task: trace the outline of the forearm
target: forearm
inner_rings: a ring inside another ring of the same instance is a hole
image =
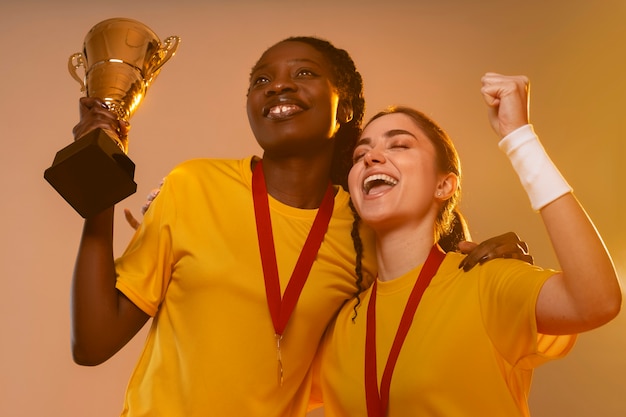
[[[85,221],[74,272],[72,291],[72,348],[75,361],[80,364],[91,365],[103,362],[120,349],[142,326],[138,324],[133,326],[127,319],[134,306],[115,288],[115,272],[113,250],[113,207]]]
[[[572,333],[584,331],[600,326],[615,317],[621,305],[621,294],[614,266],[601,238],[583,208],[572,193],[571,188],[549,158],[530,126],[526,126],[517,130],[502,140],[500,146],[507,154],[531,202],[532,207],[540,212],[559,262],[562,273],[550,279],[542,288],[537,305],[537,321],[540,331],[546,333]]]

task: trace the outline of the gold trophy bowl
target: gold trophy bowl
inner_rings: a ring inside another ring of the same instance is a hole
[[[170,36],[162,43],[152,30],[140,22],[125,18],[112,18],[96,24],[86,35],[82,52],[71,55],[68,62],[70,75],[81,84],[81,90],[89,97],[96,97],[103,100],[120,121],[128,121],[132,116],[144,98],[147,90],[158,74],[161,68],[175,53],[180,42],[179,36]],[[135,192],[137,187],[134,178],[135,165],[128,156],[128,139],[102,129],[95,129],[57,152],[51,167],[45,170],[44,177],[71,206],[84,218],[94,215],[124,199]],[[77,73],[82,69],[83,78]]]

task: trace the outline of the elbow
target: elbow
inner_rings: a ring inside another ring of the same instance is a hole
[[[619,281],[616,275],[615,280],[616,284],[611,294],[604,303],[604,315],[607,322],[612,320],[617,317],[621,310],[623,299],[622,290]]]
[[[90,367],[96,366],[102,363],[102,362],[93,361],[83,357],[73,354],[73,357],[74,363],[81,366]]]
[[[78,365],[85,366],[96,366],[101,364],[105,362],[110,356],[106,356],[99,354],[75,341],[72,341],[72,358],[74,362]]]
[[[76,352],[78,351],[73,351],[72,354],[73,360],[77,365],[86,366],[96,366],[103,363],[107,360],[82,354]]]
[[[619,288],[616,294],[611,301],[606,303],[605,310],[605,317],[607,322],[612,320],[617,317],[621,310],[623,300],[622,293]]]
[[[617,317],[621,310],[622,304],[622,295],[621,290],[618,289],[614,294],[603,299],[597,303],[593,310],[593,312],[588,315],[589,318],[588,323],[590,324],[589,328],[596,328],[608,323]]]

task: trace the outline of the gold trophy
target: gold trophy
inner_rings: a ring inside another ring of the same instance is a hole
[[[101,98],[120,121],[128,121],[143,100],[147,90],[164,65],[175,53],[180,41],[179,36],[170,36],[162,43],[152,30],[140,22],[125,18],[113,18],[97,23],[85,36],[83,52],[71,55],[68,64],[70,75],[80,83],[81,89],[87,96]],[[95,129],[57,152],[51,167],[45,170],[44,177],[71,206],[84,218],[94,215],[134,193],[137,186],[133,179],[135,165],[127,155],[128,149],[128,139],[102,129]],[[81,66],[84,72],[83,79],[77,74]]]

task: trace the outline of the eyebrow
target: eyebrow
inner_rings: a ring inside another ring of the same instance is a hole
[[[386,138],[389,138],[400,135],[408,135],[412,137],[416,140],[418,140],[418,138],[412,133],[406,130],[402,129],[392,129],[387,131],[382,135]],[[368,137],[365,137],[358,140],[355,146],[365,145],[366,144],[370,144],[372,140],[372,139]]]
[[[295,59],[291,59],[286,62],[290,65],[297,64],[308,64],[314,66],[318,66],[319,68],[320,64],[316,61],[311,59],[305,58],[297,58]],[[252,73],[262,70],[270,66],[272,64],[269,62],[260,65],[254,68],[253,67]]]

